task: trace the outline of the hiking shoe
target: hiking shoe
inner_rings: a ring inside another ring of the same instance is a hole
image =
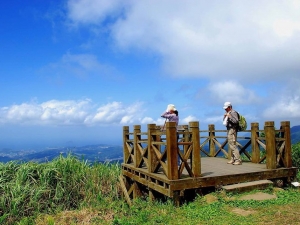
[[[226,163],[229,164],[233,164],[234,162],[234,160],[232,158],[231,160]]]
[[[234,162],[233,165],[242,165],[242,162],[239,160],[238,160]]]

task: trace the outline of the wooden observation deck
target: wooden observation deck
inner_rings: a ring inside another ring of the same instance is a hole
[[[175,204],[178,205],[184,200],[192,198],[207,188],[212,188],[219,189],[226,185],[235,184],[253,181],[266,180],[266,179],[274,181],[279,180],[289,184],[295,177],[297,172],[297,168],[292,166],[291,152],[290,121],[285,121],[281,122],[279,130],[276,130],[273,121],[267,121],[264,125],[264,129],[260,131],[258,123],[251,123],[251,129],[244,131],[238,133],[237,143],[243,161],[243,165],[238,165],[226,164],[230,157],[230,150],[227,144],[227,130],[215,130],[215,125],[209,125],[207,130],[199,130],[199,122],[190,122],[189,125],[181,125],[177,131],[175,122],[167,122],[164,131],[161,126],[153,124],[148,124],[147,131],[141,132],[141,125],[135,125],[131,133],[128,126],[123,126],[123,152],[124,156],[120,180],[124,196],[129,205],[131,205],[131,199],[138,197],[147,197],[151,200],[158,198],[173,198]]]

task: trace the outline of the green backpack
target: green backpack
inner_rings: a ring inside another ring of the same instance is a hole
[[[245,131],[247,128],[247,122],[245,117],[241,115],[237,112],[239,120],[238,128],[237,131]]]

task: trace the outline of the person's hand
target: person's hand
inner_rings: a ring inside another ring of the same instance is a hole
[[[227,117],[228,119],[230,114],[229,113],[225,113],[223,119],[223,120]]]

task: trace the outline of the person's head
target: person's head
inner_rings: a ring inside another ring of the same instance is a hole
[[[171,104],[170,103],[167,107],[167,111],[170,112],[172,112],[177,111],[175,107],[175,105]]]
[[[226,112],[230,111],[232,109],[232,105],[231,102],[225,102],[223,108],[223,110],[224,108]]]
[[[175,105],[171,104],[170,103],[167,107],[167,110],[168,112],[174,114],[172,113],[176,114],[177,117],[178,115],[178,111],[175,107]]]

